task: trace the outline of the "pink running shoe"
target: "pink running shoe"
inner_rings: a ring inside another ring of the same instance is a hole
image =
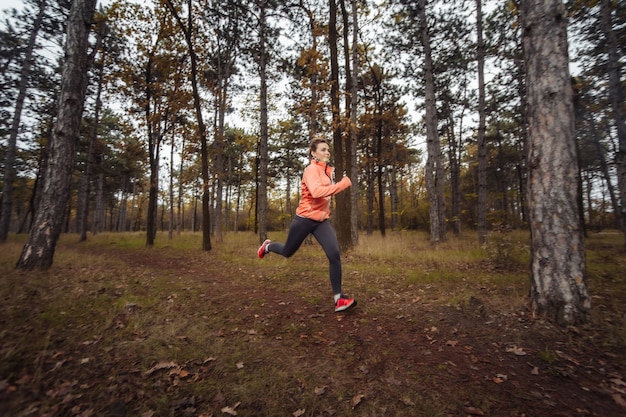
[[[348,298],[343,295],[337,300],[337,301],[335,305],[335,312],[341,312],[346,310],[352,307],[356,306],[357,302],[355,299]]]
[[[268,239],[267,238],[259,248],[258,251],[258,257],[262,259],[268,251],[267,252],[267,247],[271,242],[272,241]]]

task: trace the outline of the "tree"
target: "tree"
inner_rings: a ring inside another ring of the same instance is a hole
[[[77,199],[77,212],[76,216],[77,230],[79,234],[79,239],[81,242],[87,240],[89,201],[91,173],[94,162],[94,154],[96,149],[98,137],[98,130],[102,106],[102,95],[104,80],[104,71],[106,55],[106,48],[102,46],[106,32],[106,21],[101,15],[97,24],[96,37],[96,46],[95,46],[92,53],[99,53],[100,56],[98,60],[93,66],[96,70],[96,90],[94,111],[94,115],[88,135],[88,147],[84,170],[79,181],[79,187]]]
[[[259,241],[262,242],[267,238],[267,220],[266,215],[268,208],[267,194],[268,182],[268,174],[269,152],[268,143],[269,137],[268,114],[268,68],[270,57],[269,50],[270,44],[274,38],[268,19],[271,10],[276,7],[274,0],[254,0],[254,4],[258,9],[258,21],[256,52],[254,52],[255,59],[260,82],[259,101],[260,108],[259,121],[259,138],[257,155],[258,161],[257,194],[257,217],[259,225]]]
[[[10,227],[12,214],[12,202],[13,187],[16,173],[15,170],[16,147],[17,141],[24,103],[26,97],[36,40],[39,34],[45,14],[46,6],[46,2],[41,0],[37,2],[38,11],[33,23],[25,52],[25,56],[20,73],[18,92],[15,105],[15,110],[11,126],[4,166],[4,184],[3,184],[0,215],[0,242],[5,242],[7,238]]]
[[[202,170],[203,188],[202,206],[203,220],[203,238],[202,249],[206,251],[211,250],[210,231],[210,215],[208,197],[208,150],[206,138],[206,130],[202,112],[200,96],[198,86],[198,60],[194,45],[194,34],[192,1],[188,0],[187,7],[188,14],[186,25],[182,20],[179,15],[171,0],[167,0],[168,8],[175,18],[181,31],[183,32],[189,55],[191,59],[191,66],[190,81],[192,85],[193,96],[195,113],[198,126],[198,134],[201,145]]]
[[[528,198],[531,234],[531,285],[530,296],[533,313],[563,325],[582,323],[589,321],[591,302],[586,283],[584,236],[578,209],[578,170],[574,126],[573,91],[568,70],[567,29],[566,10],[561,0],[535,0],[521,3],[522,33],[528,103],[529,137],[528,160],[529,171],[528,186]]]
[[[609,101],[611,105],[613,120],[617,132],[618,142],[618,148],[616,161],[618,178],[618,185],[621,203],[621,223],[623,230],[624,238],[624,246],[626,250],[626,117],[624,107],[624,100],[623,85],[621,79],[621,68],[619,56],[618,42],[613,27],[611,0],[600,0],[600,6],[601,20],[604,33],[607,57],[607,61],[606,65],[609,84],[608,87]]]
[[[346,7],[345,0],[339,0],[339,5],[341,10],[345,77],[345,126],[341,121],[340,112],[337,113],[337,118],[333,123],[338,122],[338,126],[333,129],[334,135],[334,149],[337,181],[344,173],[350,176],[352,172],[352,145],[353,139],[356,135],[356,127],[350,123],[356,120],[356,101],[357,97],[353,95],[355,91],[352,86],[358,81],[353,78],[353,72],[351,68],[354,61],[350,53],[349,33],[351,28],[356,35],[357,24],[350,24]],[[353,193],[341,193],[336,196],[336,231],[339,244],[342,249],[347,250],[355,244],[356,238],[356,230],[353,230],[353,223],[351,219],[353,213],[351,205],[357,201],[353,201]],[[353,21],[356,22],[357,16],[353,15]],[[330,5],[336,9],[336,3]],[[335,30],[329,26],[330,31]],[[339,133],[335,135],[336,128]],[[335,42],[338,36],[335,34]],[[354,42],[353,48],[357,46]]]
[[[422,45],[424,52],[424,75],[425,97],[425,119],[428,155],[426,165],[426,179],[430,205],[430,239],[432,244],[445,240],[446,230],[445,220],[444,179],[444,170],[438,128],[435,84],[430,33],[426,11],[426,0],[419,0],[419,11]]]
[[[478,235],[478,241],[481,245],[486,242],[487,230],[486,211],[487,213],[487,180],[486,176],[487,164],[487,157],[485,131],[485,110],[485,83],[484,76],[485,54],[485,48],[483,38],[483,29],[482,0],[476,0],[477,16],[477,52],[478,74],[478,111],[479,115],[478,136],[478,196],[477,203],[478,223],[477,227]]]
[[[79,133],[87,82],[86,76],[88,65],[88,39],[97,0],[74,0],[68,20],[65,48],[65,61],[63,67],[61,89],[59,99],[59,111],[50,148],[50,155],[40,208],[37,213],[31,232],[18,261],[17,267],[26,270],[49,268],[52,264],[57,241],[60,234],[69,195],[75,148]]]

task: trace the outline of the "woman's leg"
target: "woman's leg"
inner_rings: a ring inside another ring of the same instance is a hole
[[[285,243],[273,242],[268,245],[267,250],[281,255],[285,257],[291,257],[299,248],[305,239],[316,227],[319,223],[302,217],[296,216],[290,226],[289,232]]]
[[[342,293],[342,268],[340,256],[340,251],[336,234],[329,221],[325,221],[318,224],[318,227],[312,232],[322,247],[329,261],[329,270],[330,280],[334,296]]]

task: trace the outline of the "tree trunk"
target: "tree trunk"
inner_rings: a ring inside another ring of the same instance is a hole
[[[209,199],[209,186],[208,148],[206,134],[206,126],[203,119],[202,106],[198,85],[197,55],[194,48],[193,41],[193,24],[192,13],[193,9],[191,0],[187,1],[188,14],[187,27],[183,22],[177,12],[171,0],[168,0],[168,5],[180,28],[184,34],[190,56],[191,66],[191,70],[190,79],[192,86],[195,113],[198,126],[198,134],[201,145],[202,185],[202,229],[203,233],[202,246],[202,250],[207,251],[211,251],[211,242],[210,238],[211,228],[211,221]]]
[[[478,241],[480,245],[485,245],[487,238],[487,221],[486,217],[487,207],[487,156],[485,132],[486,117],[485,114],[485,86],[484,75],[485,53],[483,38],[482,11],[482,0],[476,0],[477,14],[477,53],[478,75],[478,110],[479,114],[478,137],[478,188],[477,209],[478,225],[477,223]]]
[[[168,237],[169,240],[173,239],[174,227],[174,215],[175,217],[174,208],[174,178],[175,174],[174,163],[174,154],[175,148],[174,139],[172,136],[172,141],[170,149],[170,160],[169,165],[170,169],[169,176],[169,214]]]
[[[568,67],[566,20],[566,10],[561,0],[544,0],[531,2],[522,2],[521,11],[528,105],[529,135],[528,158],[529,173],[528,184],[528,198],[531,235],[531,281],[530,298],[533,313],[562,325],[589,322],[591,302],[586,283],[584,236],[578,206],[578,164],[576,152],[574,121],[573,94]]]
[[[128,174],[123,172],[121,182],[121,191],[122,191],[119,209],[118,222],[116,230],[118,232],[123,232],[127,231],[126,224],[127,215],[128,195],[127,182],[128,184]]]
[[[259,242],[262,243],[267,237],[267,221],[266,217],[267,207],[267,182],[269,157],[268,144],[268,119],[267,86],[267,68],[266,33],[266,12],[267,0],[262,0],[260,8],[259,51],[260,100],[260,134],[258,150],[258,159],[259,167],[257,209],[259,224]]]
[[[335,214],[335,226],[339,245],[342,250],[349,250],[352,246],[352,236],[350,215],[352,211],[351,206],[351,193],[345,192],[336,195],[335,199],[337,208]],[[344,58],[344,63],[346,74],[345,108],[346,116],[345,120],[350,120],[352,87],[353,83],[351,69],[351,60],[349,42],[349,35],[350,25],[347,11],[344,0],[339,0],[342,16],[342,27]],[[351,137],[343,135],[343,123],[339,123],[340,133],[337,137],[340,141],[335,143],[334,149],[336,166],[336,180],[340,180],[343,174],[351,173]]]
[[[103,86],[104,64],[104,58],[101,58],[97,65],[98,69],[97,90],[95,101],[94,117],[89,136],[89,142],[87,154],[87,160],[85,165],[85,169],[81,177],[79,189],[79,194],[77,206],[77,223],[80,242],[86,241],[87,237],[90,189],[92,168],[94,164],[94,155],[98,138],[98,131],[100,115],[102,104],[101,98]],[[98,46],[101,42],[104,35],[104,21],[100,23],[98,33]],[[97,48],[103,53],[103,49]]]
[[[353,18],[352,57],[352,76],[350,114],[350,165],[351,169],[349,173],[352,183],[350,190],[350,195],[351,201],[350,205],[351,211],[350,215],[351,231],[351,240],[352,246],[358,245],[358,210],[359,196],[357,146],[358,145],[357,124],[357,109],[358,101],[357,86],[359,62],[358,57],[358,38],[359,30],[358,19],[357,0],[350,0]]]
[[[95,236],[95,234],[102,233],[105,229],[105,218],[104,185],[105,182],[104,173],[100,172],[98,175],[97,186],[95,198],[95,205],[93,223],[92,228],[92,232]]]
[[[374,211],[375,191],[374,186],[375,180],[374,167],[371,162],[366,165],[365,172],[366,170],[366,182],[367,186],[366,193],[366,202],[367,206],[366,215],[366,227],[367,235],[370,236],[374,233]],[[372,161],[371,156],[368,160]]]
[[[607,185],[607,190],[608,190],[615,218],[614,223],[615,227],[620,230],[624,230],[624,220],[620,213],[620,205],[612,182],[609,168],[606,159],[606,152],[600,141],[600,138],[597,129],[595,120],[592,114],[589,114],[587,118],[591,132],[593,142],[597,153],[598,153],[601,170]]]
[[[461,121],[460,123],[458,139],[454,132],[454,117],[453,113],[450,109],[447,113],[449,129],[449,153],[451,200],[451,222],[452,230],[455,236],[459,236],[461,232],[461,203],[460,180],[461,176],[460,157],[461,140],[463,129]],[[463,117],[459,118],[462,122]]]
[[[443,199],[443,179],[444,174],[441,153],[440,139],[438,133],[437,111],[435,93],[435,86],[432,57],[432,51],[430,43],[430,37],[426,15],[426,0],[419,0],[419,7],[421,31],[421,39],[424,51],[424,69],[425,113],[428,156],[426,166],[426,178],[430,207],[430,243],[434,244],[445,239],[445,203]]]
[[[390,174],[389,172],[390,180],[389,190],[390,196],[391,220],[391,228],[392,232],[397,232],[400,230],[399,223],[399,206],[398,187],[397,174],[398,168],[394,163],[390,169]],[[395,160],[395,145],[394,148],[394,162]]]
[[[42,0],[39,3],[39,10],[30,33],[29,39],[25,53],[24,60],[20,73],[18,93],[6,151],[2,195],[1,202],[2,202],[0,214],[0,242],[6,242],[11,225],[13,196],[13,188],[16,174],[15,165],[17,142],[17,138],[21,121],[21,117],[28,87],[31,67],[36,39],[42,24],[45,13],[46,2]]]
[[[86,76],[88,61],[87,57],[88,39],[96,3],[96,0],[74,0],[67,23],[67,34],[65,48],[65,61],[63,67],[59,103],[59,111],[50,148],[50,155],[40,208],[37,213],[31,232],[16,266],[22,270],[47,269],[52,265],[55,249],[61,230],[65,210],[69,196],[76,144],[79,134],[87,82]]]
[[[176,223],[176,230],[178,235],[180,235],[183,228],[182,210],[183,196],[184,191],[183,182],[183,177],[185,154],[185,149],[186,141],[184,135],[183,137],[181,147],[180,163],[179,167],[178,178],[177,206]]]
[[[611,4],[611,0],[600,0],[601,11],[602,27],[604,30],[606,43],[607,61],[607,72],[609,84],[609,98],[613,115],[613,119],[617,132],[619,149],[618,150],[616,160],[618,183],[621,205],[621,223],[624,235],[624,245],[626,250],[626,123],[624,111],[624,97],[620,75],[621,69],[618,49],[618,45],[615,33],[613,29]]]

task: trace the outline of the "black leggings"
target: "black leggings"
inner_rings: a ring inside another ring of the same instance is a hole
[[[272,242],[268,247],[268,251],[276,253],[288,258],[292,256],[299,248],[308,235],[312,234],[321,245],[329,261],[329,273],[333,294],[340,294],[342,290],[342,270],[339,246],[335,232],[328,220],[319,222],[298,216],[295,217],[290,226],[289,232],[285,243]]]

